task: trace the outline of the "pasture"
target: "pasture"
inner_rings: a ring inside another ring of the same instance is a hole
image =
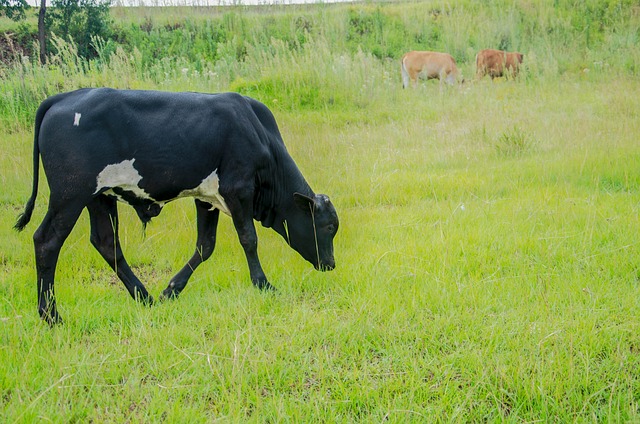
[[[2,109],[0,179],[0,422],[631,422],[640,420],[640,149],[640,85],[637,76],[612,59],[610,68],[598,60],[563,70],[533,45],[525,53],[525,73],[515,81],[470,81],[461,86],[440,88],[436,82],[420,82],[417,89],[402,90],[398,61],[379,59],[365,52],[335,54],[327,37],[289,55],[275,40],[269,53],[248,54],[242,78],[232,79],[165,63],[166,79],[137,69],[136,57],[117,52],[108,66],[76,68],[62,53],[52,71],[28,64],[2,72],[1,85],[23,95],[86,85],[209,91],[236,90],[252,95],[272,107],[288,150],[315,191],[329,194],[341,219],[335,242],[336,270],[319,274],[271,231],[257,225],[261,263],[278,293],[262,293],[251,286],[245,259],[230,218],[221,216],[216,249],[211,259],[199,267],[179,299],[147,307],[135,303],[90,243],[86,211],[62,249],[56,277],[56,296],[65,324],[51,329],[37,317],[32,235],[46,212],[47,188],[43,174],[33,219],[22,234],[12,228],[31,191],[33,134],[28,113],[18,100]],[[193,202],[184,198],[170,204],[144,230],[131,207],[119,205],[124,255],[155,298],[193,252],[196,225]],[[459,63],[465,77],[474,75],[473,60]]]

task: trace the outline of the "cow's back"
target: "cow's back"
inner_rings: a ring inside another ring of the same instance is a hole
[[[241,168],[247,174],[252,173],[267,156],[267,140],[251,105],[243,96],[233,93],[213,94],[191,93],[175,93],[100,88],[79,90],[52,99],[42,121],[38,141],[44,169],[47,174],[54,172],[57,177],[54,182],[61,189],[72,182],[69,178],[93,179],[108,166],[132,160],[139,175],[154,175],[154,180],[142,179],[139,184],[148,193],[153,193],[157,201],[177,195],[182,188],[197,185],[215,169],[221,175],[226,169]]]
[[[440,72],[451,73],[457,70],[455,61],[451,55],[447,53],[424,51],[413,51],[404,55],[403,59],[402,59],[405,66],[410,72],[421,72],[430,78],[439,78]]]
[[[452,85],[457,79],[459,75],[455,60],[451,55],[447,53],[427,51],[412,51],[404,54],[401,60],[404,86],[408,86],[408,79],[415,82],[418,78],[445,80]]]

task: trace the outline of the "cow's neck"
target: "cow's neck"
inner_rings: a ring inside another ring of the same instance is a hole
[[[263,226],[273,229],[286,239],[288,238],[285,221],[298,210],[294,200],[294,193],[300,193],[311,197],[315,196],[313,191],[286,150],[278,147],[272,150],[275,166],[270,167],[258,173],[256,180],[256,195],[254,203],[254,218],[261,222]]]

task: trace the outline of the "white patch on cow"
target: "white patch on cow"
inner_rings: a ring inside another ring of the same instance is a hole
[[[130,193],[141,199],[149,200],[162,207],[168,202],[176,199],[172,199],[165,201],[156,201],[138,185],[143,178],[133,166],[135,159],[131,159],[115,164],[108,165],[98,174],[97,178],[95,195],[103,189],[105,194],[113,195],[121,201],[126,202],[123,198],[112,190],[117,188]],[[217,208],[229,216],[230,212],[223,197],[219,192],[219,180],[216,169],[198,185],[194,188],[181,191],[176,198],[192,197],[212,205],[212,210]]]
[[[219,179],[217,174],[217,170],[215,170],[196,187],[192,189],[183,190],[178,196],[179,198],[184,197],[192,197],[212,205],[212,209],[218,209],[230,216],[230,212],[223,197],[219,192]]]
[[[79,126],[81,117],[81,113],[76,113],[75,112],[74,121],[73,125],[75,126]]]
[[[153,200],[144,190],[139,187],[139,183],[142,177],[133,166],[135,159],[126,160],[117,164],[111,164],[106,166],[97,176],[97,187],[94,195],[103,189],[107,188],[106,194],[115,194],[110,190],[117,187],[134,194],[139,198]]]

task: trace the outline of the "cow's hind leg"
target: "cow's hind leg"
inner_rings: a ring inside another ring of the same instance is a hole
[[[168,298],[177,297],[185,287],[192,274],[199,265],[210,257],[214,251],[216,240],[216,233],[219,216],[219,209],[215,209],[211,210],[211,205],[202,201],[196,200],[197,220],[197,234],[196,249],[193,255],[187,263],[171,280],[168,286],[163,292],[162,297]]]
[[[38,308],[40,317],[50,325],[58,324],[62,321],[57,310],[54,292],[54,283],[55,271],[61,247],[73,228],[83,208],[72,203],[67,204],[62,207],[50,199],[50,206],[41,224],[34,234],[35,259],[37,276]]]
[[[91,242],[97,250],[115,272],[133,298],[147,304],[152,304],[153,300],[142,283],[135,275],[129,266],[122,252],[118,235],[118,227],[117,200],[106,195],[99,195],[87,206],[90,215],[91,231]]]

